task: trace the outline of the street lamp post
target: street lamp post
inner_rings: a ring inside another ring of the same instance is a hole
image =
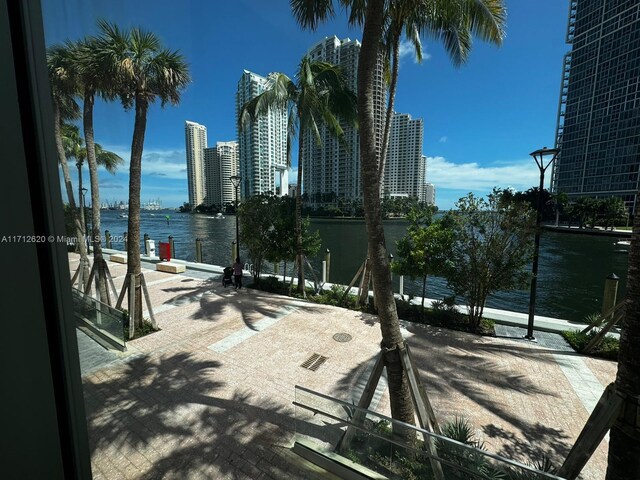
[[[538,264],[539,250],[543,204],[544,174],[546,170],[553,162],[559,153],[559,149],[550,149],[545,147],[535,151],[530,154],[535,160],[540,172],[540,181],[538,193],[538,197],[536,217],[536,225],[534,246],[534,250],[530,296],[528,322],[527,333],[524,339],[535,341],[534,333],[533,333],[536,297]]]
[[[85,215],[83,201],[83,194],[84,196],[83,190],[86,191],[82,185],[82,171],[83,161],[77,161],[76,164],[78,171],[78,192],[79,196],[78,201],[81,205],[80,214],[80,218],[81,224],[84,228],[85,222]]]
[[[85,207],[86,203],[85,197],[87,191],[89,191],[85,188],[81,188],[81,202],[82,220],[83,224],[84,222],[85,230],[85,238],[87,246],[87,253],[91,252],[90,251],[89,231],[88,226],[88,222],[85,221]]]
[[[235,193],[235,205],[236,227],[236,257],[239,258],[240,256],[239,227],[238,220],[238,188],[241,182],[242,177],[238,175],[234,175],[229,178],[232,183],[234,187]]]

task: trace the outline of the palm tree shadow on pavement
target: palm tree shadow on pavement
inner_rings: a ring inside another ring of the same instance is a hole
[[[261,320],[269,318],[277,318],[294,310],[310,313],[317,312],[322,307],[310,302],[306,303],[290,297],[262,292],[258,290],[247,290],[243,293],[220,286],[222,285],[213,277],[197,287],[172,287],[163,290],[172,292],[183,291],[185,292],[163,303],[170,304],[180,304],[198,300],[201,307],[188,318],[196,320],[215,320],[233,312],[239,312],[244,325],[252,330],[257,330],[255,324]],[[295,307],[290,305],[292,301],[296,301]]]
[[[498,390],[506,393],[505,397],[524,395],[538,401],[545,397],[553,398],[556,403],[561,400],[553,386],[546,388],[541,387],[529,378],[529,371],[521,372],[508,367],[505,363],[511,357],[524,358],[528,361],[536,361],[544,368],[553,361],[549,351],[533,347],[522,347],[512,350],[513,344],[494,345],[493,342],[471,334],[420,325],[408,329],[417,334],[407,339],[422,381],[440,423],[444,423],[450,418],[444,418],[443,409],[449,415],[460,415],[470,420],[478,413],[479,406],[506,422],[509,427],[497,426],[494,422],[479,426],[487,437],[498,440],[500,446],[495,453],[526,463],[547,456],[558,465],[564,460],[571,447],[569,434],[562,429],[544,425],[539,421],[530,421],[518,414],[519,403],[505,403],[498,400],[492,392]],[[332,394],[345,401],[358,385],[364,385],[374,359],[373,355],[369,360],[360,363],[338,381]],[[451,398],[460,396],[468,401],[451,403]],[[465,410],[464,402],[477,406],[473,411]],[[362,321],[369,322],[364,315]],[[352,400],[357,403],[358,397]]]
[[[316,469],[289,451],[295,427],[315,436],[322,434],[319,426],[308,422],[294,422],[293,409],[263,395],[243,389],[229,390],[224,383],[215,380],[215,371],[223,366],[219,361],[198,360],[194,355],[180,354],[154,356],[141,356],[130,360],[119,370],[110,370],[86,377],[84,386],[93,470],[105,473],[107,478],[121,478],[122,472],[133,465],[142,479],[172,478],[188,478],[199,475],[209,478],[256,478],[264,472],[274,478],[332,478],[318,475]]]
[[[553,461],[556,466],[560,466],[568,454],[572,446],[569,442],[572,438],[562,430],[546,426],[537,422],[528,426],[527,430],[523,430],[521,437],[495,424],[489,424],[482,426],[483,433],[489,438],[502,440],[502,445],[496,453],[500,455],[526,464],[538,460],[542,460],[543,455]]]

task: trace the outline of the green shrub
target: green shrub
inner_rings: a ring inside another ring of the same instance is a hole
[[[333,285],[329,290],[323,291],[320,294],[311,296],[309,299],[317,303],[335,306],[342,306],[342,307],[354,310],[356,309],[356,295],[348,294],[345,298],[343,304],[339,304],[344,295],[345,288],[338,285]]]
[[[614,360],[618,358],[619,343],[619,339],[609,336],[605,336],[602,340],[600,344],[595,347],[588,355],[598,357]],[[582,352],[583,350],[591,340],[597,333],[597,329],[593,329],[586,333],[576,330],[562,332],[562,335],[575,351]]]
[[[284,282],[280,281],[277,277],[273,276],[268,276],[270,277],[260,279],[259,286],[260,290],[268,292],[279,292],[287,290],[288,286]]]

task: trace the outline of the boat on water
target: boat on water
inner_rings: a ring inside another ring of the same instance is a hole
[[[143,204],[141,208],[144,210],[149,210],[154,211],[161,210],[162,208],[162,203],[159,198],[156,200],[148,201],[147,203]]]
[[[128,214],[124,213],[122,213],[118,216],[121,218],[128,218]]]
[[[616,248],[615,252],[620,253],[628,253],[631,244],[630,240],[619,240],[615,242],[614,243],[614,247]]]
[[[217,219],[224,219],[224,215],[223,217],[222,213],[217,213],[215,217]]]

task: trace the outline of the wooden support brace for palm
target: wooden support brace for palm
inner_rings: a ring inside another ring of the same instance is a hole
[[[604,327],[603,326],[583,349],[581,353],[588,353],[601,343],[608,332],[620,321],[621,321],[624,315],[624,309],[618,309],[613,315],[607,322]]]
[[[340,300],[339,305],[343,305],[344,302],[351,289],[354,285],[357,280],[360,276],[363,270],[366,268],[367,260],[365,260],[356,273],[352,280],[343,293],[343,294]]]
[[[625,401],[624,396],[616,391],[615,384],[612,383],[606,388],[590,416],[563,464],[558,472],[558,476],[571,480],[576,479],[606,434],[613,425],[620,414]]]
[[[84,282],[88,279],[85,279],[84,272],[85,267],[88,266],[85,264],[90,262],[88,261],[90,260],[81,258],[78,266],[71,280],[71,285],[75,284],[76,280],[78,280],[78,289],[84,292],[86,288],[86,283]]]
[[[409,387],[417,416],[422,429],[430,432],[441,433],[440,429],[426,392],[420,380],[411,355],[408,345],[404,343],[398,346],[401,363],[409,381]],[[385,364],[383,352],[380,352],[376,358],[374,366],[357,406],[362,409],[368,409],[382,374]],[[357,409],[351,421],[337,447],[340,454],[348,451],[357,426],[363,425],[366,413]],[[443,468],[437,458],[437,451],[433,438],[427,434],[423,434],[425,447],[429,452],[430,463],[436,480],[444,480]]]
[[[135,331],[135,274],[129,274],[126,277],[115,308],[120,310],[125,296],[128,292],[129,318],[129,338],[133,338]],[[157,330],[157,322],[154,315],[150,297],[145,279],[144,274],[140,273],[140,277],[141,291],[146,303],[149,315],[153,328]]]
[[[599,327],[602,323],[604,319],[611,317],[610,320],[616,316],[615,313],[619,312],[622,308],[625,302],[623,301],[612,307],[604,313],[600,315],[585,328],[580,333],[587,333],[594,328]]]

